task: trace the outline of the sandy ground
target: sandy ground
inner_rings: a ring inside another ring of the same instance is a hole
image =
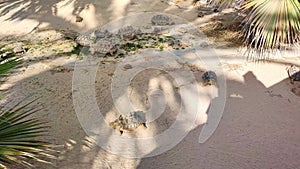
[[[49,121],[51,127],[47,141],[58,145],[57,149],[61,150],[58,160],[53,161],[53,165],[36,164],[37,168],[81,169],[116,168],[132,169],[137,168],[169,168],[176,169],[189,168],[193,169],[206,168],[216,169],[221,168],[285,168],[294,169],[300,167],[300,128],[299,124],[300,116],[300,83],[290,84],[285,68],[292,63],[300,67],[299,53],[290,58],[275,59],[265,63],[251,63],[246,61],[242,53],[236,48],[231,48],[230,37],[223,42],[213,43],[221,60],[221,65],[225,73],[227,89],[226,102],[224,113],[217,130],[207,142],[199,144],[198,139],[207,117],[205,113],[199,116],[193,128],[185,138],[172,149],[160,155],[146,158],[131,159],[112,154],[97,146],[89,136],[83,130],[77,118],[73,104],[72,89],[72,81],[75,63],[78,60],[74,54],[66,55],[74,44],[70,41],[61,42],[62,35],[52,30],[57,29],[69,29],[77,31],[82,31],[100,26],[120,17],[138,12],[164,12],[182,17],[200,27],[208,24],[211,19],[222,14],[214,13],[209,14],[201,18],[197,17],[196,9],[180,9],[163,1],[107,0],[101,1],[61,1],[57,0],[41,1],[0,1],[0,15],[1,28],[0,32],[2,39],[9,39],[8,35],[26,35],[20,39],[28,38],[36,44],[49,44],[44,49],[37,45],[35,49],[26,53],[24,57],[31,60],[26,63],[27,68],[20,68],[1,88],[9,88],[10,93],[7,99],[17,101],[29,95],[33,98],[40,98],[37,102],[46,108],[36,115],[41,119]],[[129,97],[134,106],[140,109],[148,109],[147,94],[151,88],[151,79],[155,79],[161,86],[166,93],[169,106],[161,117],[150,124],[146,130],[140,128],[135,134],[140,135],[154,135],[167,129],[175,120],[178,112],[177,107],[180,103],[176,84],[170,76],[159,71],[150,69],[139,74],[132,80]],[[104,62],[98,65],[95,83],[95,94],[97,103],[101,112],[108,112],[103,114],[107,123],[113,120],[116,116],[116,112],[110,92],[112,80],[112,76],[118,65],[118,62]],[[202,65],[198,64],[195,68],[191,68],[198,84],[201,88]],[[82,22],[75,22],[76,14],[84,18]],[[7,44],[15,39],[3,42]],[[208,88],[203,88],[207,93]],[[170,85],[163,88],[166,84]]]

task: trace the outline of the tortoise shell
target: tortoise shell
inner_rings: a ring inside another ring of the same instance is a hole
[[[113,55],[113,54],[116,50],[114,43],[109,39],[105,38],[103,38],[99,40],[95,43],[92,43],[90,46],[90,50],[91,54],[99,53],[105,55],[109,53],[109,54]]]
[[[211,85],[217,85],[217,76],[215,72],[211,71],[206,71],[202,76],[202,81],[203,79],[204,86]]]
[[[172,25],[174,24],[169,16],[160,14],[156,15],[154,15],[151,19],[151,23],[154,25],[163,26],[168,25]]]
[[[95,40],[95,39],[88,35],[80,35],[75,38],[75,42],[82,46],[89,46],[96,41]]]
[[[124,27],[123,27],[119,29],[117,34],[123,39],[133,39],[136,35],[138,31],[131,26],[126,26]]]
[[[112,33],[107,30],[103,31],[98,29],[93,32],[91,33],[97,38],[101,38],[99,39],[103,38],[107,38],[112,36]]]

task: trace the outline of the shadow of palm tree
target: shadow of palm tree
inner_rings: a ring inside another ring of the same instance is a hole
[[[61,0],[51,0],[47,1],[37,0],[14,0],[10,1],[2,1],[0,4],[0,14],[5,20],[3,21],[21,21],[25,19],[31,19],[38,22],[35,26],[29,25],[34,29],[29,32],[30,33],[39,28],[42,24],[46,24],[48,29],[64,29],[77,30],[91,29],[86,27],[86,24],[92,24],[89,22],[95,22],[94,25],[99,21],[93,21],[89,18],[83,18],[87,21],[83,24],[75,22],[76,16],[80,15],[83,10],[87,10],[93,5],[101,5],[101,2],[103,7],[95,8],[94,15],[100,16],[105,15],[110,15],[111,12],[104,7],[106,6],[110,6],[111,1],[99,2],[92,0],[85,1],[71,0],[59,1]],[[100,17],[95,18],[100,20]],[[68,13],[69,11],[70,15],[66,15]],[[105,18],[106,22],[109,21]],[[61,15],[65,15],[65,16],[62,17]]]

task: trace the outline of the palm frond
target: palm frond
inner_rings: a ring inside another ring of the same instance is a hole
[[[42,162],[48,162],[43,159],[55,158],[52,154],[52,145],[46,142],[37,140],[36,141],[37,137],[42,136],[47,132],[47,127],[45,123],[35,118],[31,117],[32,115],[40,110],[40,108],[35,106],[31,105],[35,100],[24,105],[24,102],[20,102],[8,109],[4,109],[1,105],[0,110],[0,168],[7,168],[6,165],[11,164],[19,163],[28,166],[32,166],[27,160],[32,160]],[[21,64],[21,59],[14,56],[12,52],[4,50],[0,46],[0,86],[3,82],[3,78],[10,74],[10,70],[15,67]]]
[[[0,84],[4,83],[2,78],[6,77],[9,73],[10,70],[21,64],[21,58],[15,56],[11,51],[7,50],[2,50],[3,46],[0,46]]]
[[[265,59],[265,52],[283,48],[288,44],[289,45],[299,42],[300,28],[300,3],[296,0],[253,0],[246,3],[242,8],[246,10],[250,10],[249,14],[245,19],[245,23],[244,32],[246,40],[248,47],[253,48],[259,53],[259,59]]]
[[[29,166],[32,165],[26,161],[29,159],[42,162],[48,162],[42,159],[55,158],[51,153],[53,152],[52,145],[46,142],[36,140],[36,138],[42,135],[47,132],[47,127],[44,123],[37,119],[30,117],[35,113],[41,109],[37,108],[30,108],[32,102],[21,106],[15,107],[11,109],[4,110],[0,110],[0,162],[8,163],[17,163]]]

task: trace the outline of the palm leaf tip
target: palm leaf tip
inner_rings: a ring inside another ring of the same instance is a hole
[[[33,102],[30,102],[30,104],[25,104],[25,106],[20,104],[14,108],[5,110],[1,110],[0,117],[0,164],[3,166],[8,163],[8,164],[12,164],[16,163],[28,166],[32,165],[27,161],[30,160],[47,163],[49,159],[55,159],[53,147],[53,145],[47,142],[37,140],[37,136],[38,137],[45,132],[48,126],[46,126],[37,119],[30,117],[37,112],[34,108],[29,108]]]
[[[10,70],[16,67],[22,63],[22,59],[20,57],[16,57],[13,53],[9,52],[9,50],[2,50],[3,46],[0,46],[0,78],[6,77],[9,74]],[[1,84],[3,83],[3,79],[0,79],[1,80],[0,83]]]

